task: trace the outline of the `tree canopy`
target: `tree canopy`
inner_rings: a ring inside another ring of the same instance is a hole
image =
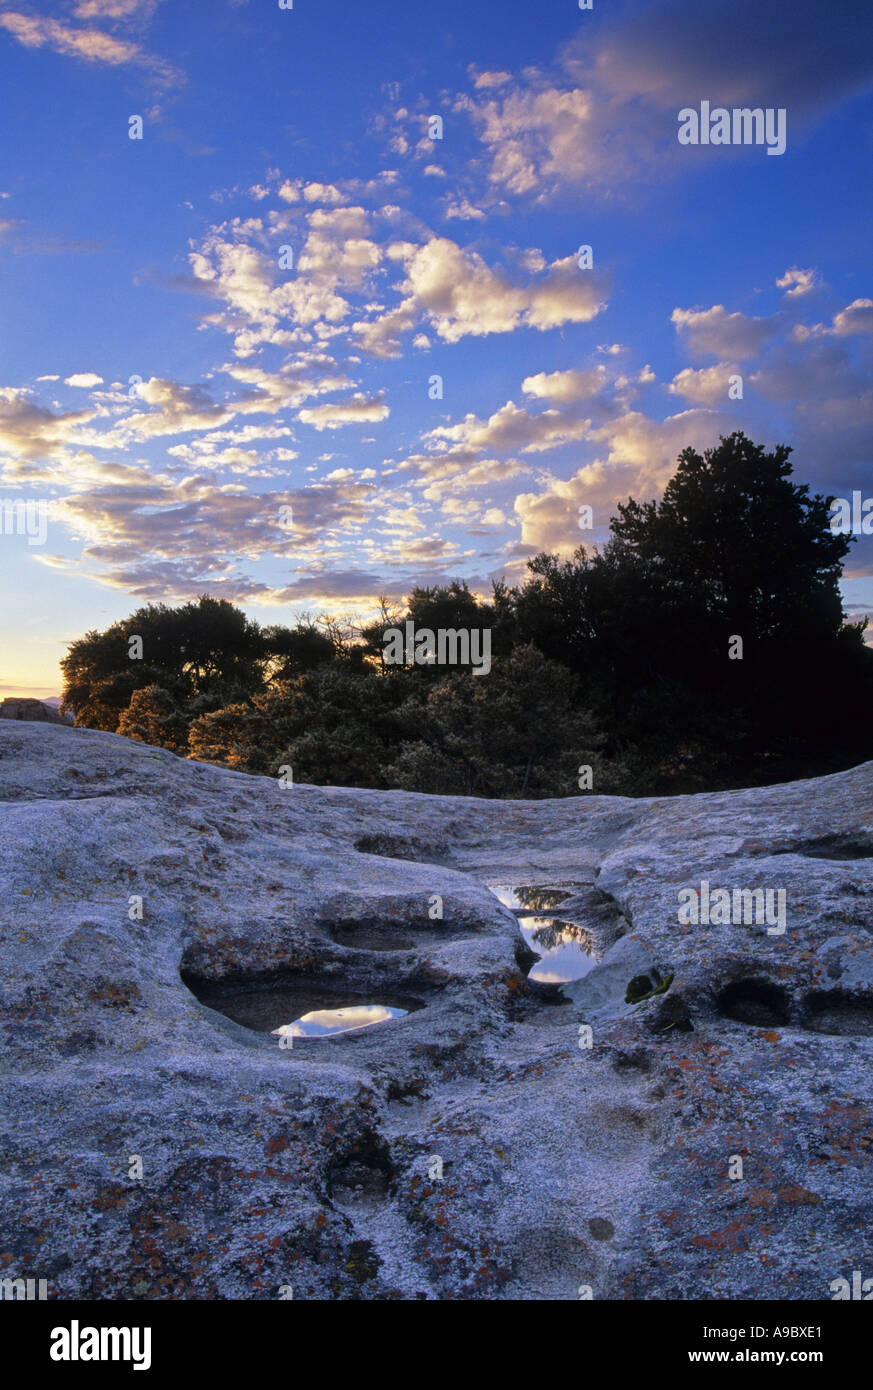
[[[863,642],[864,624],[845,621],[838,581],[853,538],[831,531],[828,499],[793,481],[788,446],[767,450],[737,432],[702,454],[686,447],[660,500],[619,504],[603,549],[532,557],[523,584],[496,581],[487,602],[461,582],[413,589],[405,606],[382,601],[380,619],[354,631],[324,618],[262,628],[230,603],[207,596],[180,606],[148,605],[101,633],[93,631],[71,644],[64,662],[63,704],[81,724],[108,729],[203,759],[271,775],[284,763],[294,767],[294,780],[490,796],[578,795],[580,766],[594,768],[593,791],[655,792],[748,784],[836,769],[873,755],[868,715],[873,687],[873,654]],[[416,629],[488,631],[493,661],[488,674],[454,666],[384,664],[384,631],[409,621]]]

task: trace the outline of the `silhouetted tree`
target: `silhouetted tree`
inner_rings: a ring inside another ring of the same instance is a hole
[[[209,761],[271,775],[289,764],[297,781],[514,797],[573,795],[579,766],[593,766],[596,791],[657,792],[762,782],[834,769],[873,755],[869,715],[873,693],[873,653],[863,643],[863,625],[845,623],[838,582],[852,538],[831,531],[829,502],[791,479],[790,448],[767,450],[737,431],[703,454],[685,448],[660,501],[621,503],[605,548],[562,559],[545,553],[531,559],[523,585],[495,582],[487,603],[460,581],[413,589],[406,606],[382,599],[379,619],[356,631],[349,619],[303,617],[295,627],[260,627],[232,604],[206,596],[177,608],[150,604],[123,621],[72,643],[65,661],[63,709],[74,709],[77,723],[113,730]],[[385,630],[408,622],[420,630],[490,631],[492,668],[487,675],[456,667],[384,663]],[[142,660],[132,659],[131,638],[141,644]]]

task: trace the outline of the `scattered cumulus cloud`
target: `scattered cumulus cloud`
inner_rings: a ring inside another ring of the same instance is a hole
[[[89,373],[76,373],[64,379],[66,386],[77,388],[89,389],[103,384],[103,378],[96,374],[88,372]]]

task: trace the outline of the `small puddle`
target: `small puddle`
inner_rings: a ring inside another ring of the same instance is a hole
[[[405,1016],[424,1007],[423,1001],[406,997],[393,997],[378,1003],[360,1002],[348,993],[295,984],[277,986],[240,988],[222,987],[195,991],[199,1001],[252,1031],[277,1035],[315,1038],[333,1036]]]
[[[492,886],[491,890],[505,906],[515,911],[521,933],[530,950],[540,957],[527,974],[529,979],[542,984],[562,984],[582,978],[598,963],[593,953],[594,941],[591,933],[582,927],[551,914],[562,902],[587,885],[581,883],[555,886],[515,885]]]

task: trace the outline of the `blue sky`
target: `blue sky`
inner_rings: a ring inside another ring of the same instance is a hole
[[[0,532],[0,694],[57,694],[66,642],[149,601],[181,602],[205,592],[235,600],[263,622],[292,621],[302,612],[366,616],[379,596],[460,576],[487,593],[492,576],[520,580],[530,555],[603,540],[617,500],[657,496],[687,443],[702,449],[736,427],[765,443],[791,442],[797,477],[835,495],[873,494],[872,41],[870,14],[861,5],[753,0],[657,3],[445,3],[438,6],[298,0],[289,11],[268,0],[0,0],[3,159],[0,186],[0,500],[44,505],[46,537]],[[762,146],[680,146],[677,112],[700,104],[786,109],[787,151],[772,157]],[[846,611],[873,612],[872,543],[864,538],[850,556]],[[593,507],[595,530],[579,532],[580,505]],[[593,267],[579,268],[579,246],[592,246]],[[143,118],[143,139],[128,138],[132,115]],[[742,376],[743,399],[728,398],[734,375]],[[442,139],[430,139],[431,117],[442,118]]]

